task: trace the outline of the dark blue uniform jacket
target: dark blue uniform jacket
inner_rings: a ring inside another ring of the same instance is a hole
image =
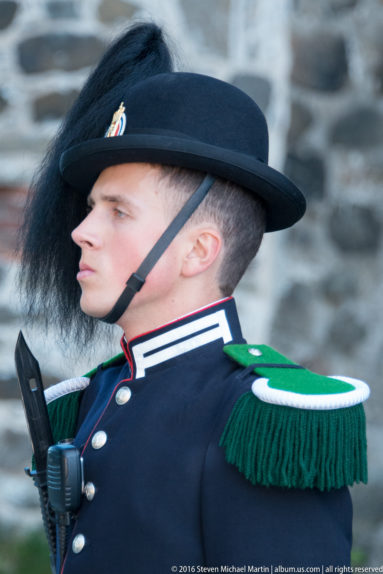
[[[89,500],[85,496],[75,523],[62,572],[66,574],[167,574],[188,565],[199,571],[221,571],[221,566],[289,566],[348,565],[350,558],[352,509],[347,488],[326,492],[254,486],[233,466],[227,463],[219,441],[228,418],[238,397],[249,390],[254,378],[226,356],[222,350],[224,343],[244,343],[233,299],[226,299],[122,345],[127,359],[120,364],[106,368],[100,367],[83,394],[75,444],[81,448],[84,459],[85,482],[91,486]]]

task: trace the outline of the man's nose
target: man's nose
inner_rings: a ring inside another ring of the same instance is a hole
[[[100,231],[99,227],[96,222],[96,218],[93,209],[78,226],[72,231],[71,236],[73,241],[81,248],[85,246],[97,248],[101,245]]]

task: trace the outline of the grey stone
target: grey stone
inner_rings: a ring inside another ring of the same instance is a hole
[[[3,469],[12,470],[17,470],[21,468],[23,463],[30,457],[31,448],[25,433],[21,433],[9,428],[4,430],[1,434],[0,459],[1,459]]]
[[[63,93],[53,92],[44,95],[36,99],[33,103],[33,114],[36,121],[56,120],[62,118],[70,107],[79,93],[75,90],[74,90]]]
[[[372,546],[369,558],[371,565],[382,566],[383,562],[383,520],[377,529],[376,528],[372,535]]]
[[[13,309],[8,306],[0,305],[0,324],[4,325],[5,324],[12,321],[20,318],[19,314],[14,311]]]
[[[379,94],[383,94],[383,56],[382,54],[381,60],[377,62],[375,66],[374,65],[374,70],[375,84],[376,90]]]
[[[363,523],[366,521],[378,523],[382,518],[380,505],[375,504],[377,500],[383,500],[383,485],[380,483],[375,483],[371,482],[368,487],[361,485],[357,485],[351,490],[355,513]],[[365,534],[369,537],[371,533],[367,532]],[[369,452],[369,456],[373,453]]]
[[[312,338],[313,308],[312,302],[314,296],[313,289],[306,285],[299,283],[293,283],[285,294],[281,299],[275,312],[271,335],[272,345],[285,354],[296,357],[297,349],[307,344]]]
[[[330,8],[334,13],[343,12],[347,10],[353,9],[358,4],[358,0],[330,0],[329,2],[329,6]]]
[[[306,212],[304,219],[300,221],[299,225],[294,226],[290,228],[286,231],[286,235],[288,243],[293,247],[300,250],[301,254],[305,254],[307,258],[307,255],[309,253],[318,251],[318,244],[314,233],[313,232],[311,223],[309,221],[310,212]]]
[[[71,0],[52,0],[47,3],[46,8],[49,15],[52,19],[71,18],[76,18],[79,14],[79,4]]]
[[[347,355],[359,347],[365,338],[367,331],[366,325],[353,313],[352,309],[345,308],[338,311],[334,317],[332,324],[330,328],[327,340],[331,349]]]
[[[230,6],[230,0],[180,0],[180,4],[184,12],[186,26],[194,36],[196,41],[196,45],[200,46],[201,52],[205,52],[207,48],[217,55],[226,56],[228,48],[227,43]]]
[[[325,194],[326,174],[324,162],[321,156],[317,153],[312,151],[306,152],[291,152],[287,155],[284,172],[303,192],[308,199],[322,200]]]
[[[310,125],[312,124],[313,118],[311,111],[302,103],[297,101],[293,101],[291,107],[290,120],[290,124],[288,134],[288,142],[290,146],[294,146]]]
[[[40,73],[55,69],[69,71],[76,70],[96,63],[104,51],[105,46],[103,42],[95,36],[80,36],[72,34],[61,33],[36,36],[28,39],[21,42],[18,47],[18,54],[20,66],[26,74]]]
[[[328,302],[334,305],[338,305],[347,299],[355,296],[358,291],[358,277],[352,272],[346,268],[346,269],[339,268],[331,273],[323,279],[320,287],[321,291]]]
[[[379,525],[382,521],[382,516],[381,505],[376,502],[383,499],[383,485],[380,483],[373,483],[369,477],[369,482],[367,486],[362,484],[356,485],[351,489],[351,493],[354,510],[353,533],[353,554],[356,549],[362,558],[361,565],[365,566],[369,565],[374,566],[381,565],[383,562],[375,563],[371,561],[376,541],[374,534],[379,528]],[[375,452],[368,453],[369,465],[369,476],[370,474],[371,464],[375,457]],[[368,435],[367,439],[368,445],[370,439]],[[382,450],[381,447],[378,452]]]
[[[25,134],[15,130],[14,133],[8,131],[6,138],[0,138],[0,154],[5,151],[5,154],[13,153],[26,153],[26,157],[32,156],[39,153],[42,157],[46,152],[49,141],[49,137],[43,133],[38,133],[30,131]],[[25,179],[21,179],[21,185],[25,186],[29,183]],[[5,186],[10,185],[6,181]],[[0,187],[2,183],[0,179]]]
[[[114,23],[119,20],[124,20],[132,18],[136,14],[137,10],[137,6],[135,6],[130,3],[123,0],[103,0],[99,6],[98,12],[100,20],[105,23]]]
[[[382,93],[383,87],[383,17],[378,18],[370,18],[368,21],[364,19],[363,24],[359,26],[358,33],[355,37],[357,44],[356,46],[358,50],[359,56],[363,65],[364,74],[371,74],[374,88],[377,93]],[[359,87],[363,90],[363,84]],[[380,10],[380,15],[382,14],[382,10]],[[370,90],[364,90],[367,92]]]
[[[29,481],[26,476],[20,473],[8,473],[8,480],[6,480],[5,472],[0,478],[0,485],[2,496],[2,502],[7,503],[16,509],[21,510],[34,509],[39,507],[38,498],[38,492],[31,479]]]
[[[342,36],[322,31],[304,35],[295,33],[292,38],[293,64],[291,77],[294,83],[301,86],[312,89],[327,92],[336,91],[343,87],[347,81],[348,73],[348,67],[344,40]]]
[[[249,95],[258,105],[265,114],[270,101],[272,87],[271,86],[270,81],[263,77],[249,74],[237,74],[232,79],[231,83]]]
[[[367,420],[367,436],[368,456],[370,460],[369,479],[369,485],[378,485],[383,489],[383,451],[382,447],[383,433],[383,428],[381,418],[374,423],[372,423],[368,417]],[[371,403],[376,401],[375,390],[382,386],[379,379],[375,387],[371,386],[373,400],[368,400],[365,405],[367,408]],[[380,518],[383,522],[383,518],[381,515]]]
[[[4,111],[8,104],[7,100],[5,99],[1,93],[0,94],[0,113],[2,113]]]
[[[294,9],[298,14],[302,14],[306,16],[327,18],[329,16],[333,14],[337,14],[353,8],[358,4],[358,0],[323,0],[320,2],[313,2],[313,0],[294,0]]]
[[[10,377],[6,378],[0,378],[0,400],[20,399],[20,392],[17,380],[15,377]]]
[[[329,235],[340,250],[347,253],[368,253],[372,254],[376,253],[379,247],[381,232],[381,224],[373,208],[348,204],[343,204],[336,207],[331,214],[329,221]]]
[[[367,66],[370,68],[373,75],[375,91],[379,94],[383,94],[383,21],[378,21],[375,28],[369,28],[362,40],[363,42],[363,57],[367,62]]]
[[[366,106],[357,106],[350,110],[337,120],[331,128],[330,135],[331,142],[352,149],[361,149],[374,147],[383,144],[383,116],[379,111],[372,107]]]
[[[2,469],[9,471],[19,471],[30,458],[31,449],[27,434],[27,427],[21,401],[0,401],[0,457]]]
[[[381,426],[382,420],[383,390],[383,386],[381,383],[381,373],[383,373],[383,340],[382,342],[375,352],[375,357],[371,359],[371,366],[372,376],[365,380],[370,384],[373,400],[367,401],[366,406],[367,421],[376,425],[381,429],[381,442],[383,442],[383,426]],[[376,455],[377,459],[380,464],[379,475],[383,484],[383,449],[380,449],[379,455]],[[376,323],[380,325],[379,317],[376,314]],[[375,475],[373,478],[378,479]],[[378,442],[376,440],[374,444]]]
[[[313,16],[317,17],[322,15],[323,11],[323,7],[322,3],[314,2],[311,0],[294,0],[293,5],[294,10],[298,15]]]
[[[16,14],[18,8],[18,4],[16,1],[8,0],[0,1],[0,30],[3,30],[10,26],[13,21]]]

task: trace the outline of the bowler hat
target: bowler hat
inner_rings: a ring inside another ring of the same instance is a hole
[[[68,149],[61,155],[60,168],[64,180],[73,187],[88,193],[101,172],[106,168],[118,164],[136,162],[158,163],[177,166],[206,172],[233,182],[258,195],[263,201],[266,211],[266,231],[274,231],[291,226],[303,216],[306,205],[304,197],[298,188],[285,176],[268,165],[268,131],[265,118],[258,106],[248,95],[228,83],[205,75],[176,72],[155,75],[138,83],[120,97],[126,111],[122,133],[113,137],[105,137],[105,132],[101,137],[83,142]]]

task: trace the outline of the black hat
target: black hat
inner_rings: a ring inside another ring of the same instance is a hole
[[[88,193],[99,175],[105,168],[122,163],[143,162],[167,164],[206,172],[233,182],[257,194],[264,202],[267,218],[266,231],[273,231],[290,227],[304,215],[306,205],[304,197],[298,188],[285,176],[268,165],[268,132],[265,118],[256,103],[241,90],[223,81],[204,75],[176,72],[157,74],[142,81],[121,95],[123,106],[119,115],[124,117],[120,120],[117,135],[89,140],[69,148],[61,155],[60,168],[64,180],[73,187]]]

